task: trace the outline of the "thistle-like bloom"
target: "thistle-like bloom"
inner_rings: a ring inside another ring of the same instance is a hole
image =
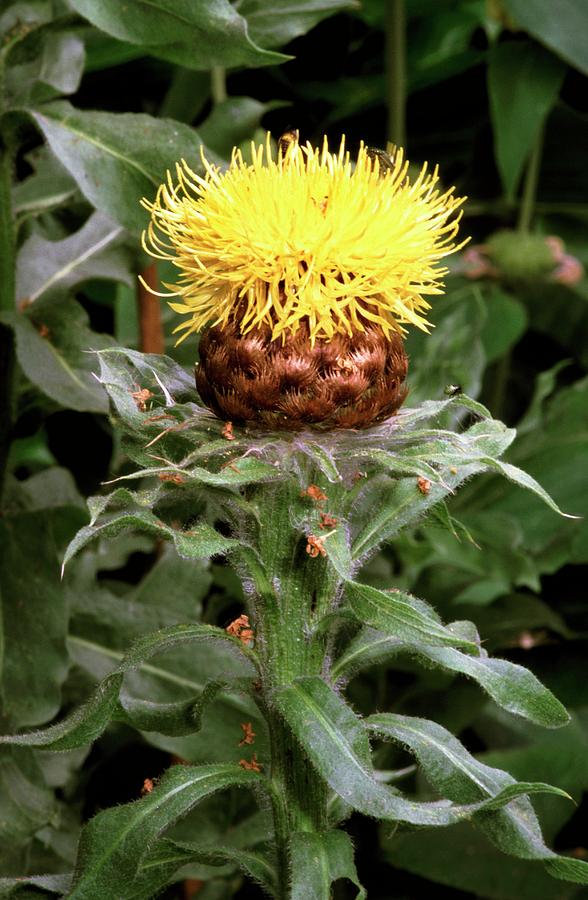
[[[234,151],[229,169],[225,172],[203,160],[207,175],[203,178],[191,170],[184,160],[176,165],[177,181],[168,173],[167,183],[160,186],[154,202],[142,201],[153,217],[144,238],[144,248],[154,257],[170,261],[179,269],[178,283],[164,285],[180,301],[169,303],[173,310],[190,317],[175,330],[184,332],[182,339],[209,324],[224,325],[237,316],[241,334],[263,325],[270,325],[273,339],[295,333],[302,322],[308,322],[310,341],[363,330],[367,321],[378,324],[385,334],[404,331],[407,323],[426,330],[427,296],[443,293],[441,281],[447,270],[438,262],[454,250],[459,217],[453,215],[464,200],[437,189],[438,169],[429,174],[425,165],[412,185],[407,176],[408,164],[399,150],[386,168],[363,144],[353,165],[343,139],[337,153],[329,152],[326,137],[321,150],[293,142],[274,159],[269,141],[253,149],[253,163],[246,163],[238,149]]]
[[[253,146],[251,164],[235,149],[229,168],[224,172],[204,159],[205,177],[199,176],[182,161],[159,189],[154,202],[142,201],[152,217],[142,243],[150,255],[171,262],[180,271],[176,284],[165,284],[172,309],[189,318],[177,327],[182,339],[203,328],[197,384],[204,401],[221,416],[237,421],[260,421],[273,427],[300,427],[308,423],[332,427],[361,427],[393,414],[405,397],[406,358],[401,340],[408,324],[427,330],[428,296],[442,293],[443,258],[455,251],[462,199],[438,188],[438,173],[424,167],[412,184],[401,150],[390,155],[361,146],[356,161],[352,163],[343,138],[337,153],[329,152],[326,137],[320,149],[281,139],[277,154],[272,153],[269,135],[265,145]]]

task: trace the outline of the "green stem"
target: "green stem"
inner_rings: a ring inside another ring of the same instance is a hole
[[[261,671],[261,703],[269,724],[271,751],[269,774],[272,785],[274,827],[279,868],[279,900],[289,898],[290,870],[290,842],[292,834],[301,831],[323,831],[327,829],[328,787],[312,767],[273,705],[272,698],[277,688],[305,675],[316,675],[322,672],[327,648],[325,634],[312,628],[328,610],[339,588],[339,579],[326,559],[321,556],[314,558],[306,553],[306,541],[300,530],[292,525],[291,512],[300,502],[299,489],[287,482],[278,486],[268,485],[261,489],[259,496],[260,524],[258,557],[247,551],[241,557],[255,586],[255,600],[252,614]],[[330,490],[329,511],[336,512],[335,492]]]
[[[226,77],[226,70],[222,67],[214,66],[211,70],[211,92],[214,105],[217,105],[223,102],[227,99]]]
[[[536,198],[538,182],[541,164],[543,145],[543,131],[540,131],[530,155],[525,174],[517,228],[520,233],[528,233],[530,229],[535,209]]]
[[[388,116],[387,126],[388,138],[391,142],[401,147],[406,147],[406,29],[405,0],[387,0],[386,5],[385,33],[386,37],[385,54],[386,86],[386,93]]]
[[[2,136],[0,136],[0,313],[13,313],[15,308],[15,233],[11,198],[13,155]],[[0,497],[3,489],[15,418],[14,401],[15,349],[14,335],[12,330],[7,324],[0,324],[0,420],[2,424],[0,431]]]

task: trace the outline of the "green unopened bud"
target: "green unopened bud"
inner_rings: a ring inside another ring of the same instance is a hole
[[[554,270],[556,263],[553,252],[542,235],[535,235],[525,234],[510,230],[502,230],[493,235],[486,243],[486,254],[505,281],[535,281],[543,279],[550,275]]]

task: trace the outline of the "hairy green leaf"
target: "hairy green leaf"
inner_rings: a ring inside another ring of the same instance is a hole
[[[28,305],[42,297],[53,296],[57,293],[64,293],[84,280],[96,278],[120,280],[132,287],[134,280],[131,274],[129,256],[121,246],[122,227],[100,213],[94,213],[79,231],[60,241],[48,241],[38,233],[34,233],[28,238],[20,249],[17,261],[17,298]]]
[[[376,734],[398,741],[416,756],[430,782],[447,797],[458,802],[471,802],[482,796],[494,795],[515,782],[514,778],[504,771],[483,764],[470,755],[455,737],[443,727],[427,720],[391,714],[377,714],[367,719],[367,724]],[[547,868],[555,877],[588,884],[588,863],[560,857],[545,845],[535,813],[527,799],[521,797],[503,809],[491,811],[478,820],[477,825],[504,853],[524,859],[533,859],[545,861]],[[552,787],[552,793],[567,796],[566,792]]]
[[[348,835],[340,830],[329,832],[297,832],[292,835],[292,870],[291,893],[292,900],[330,900],[332,894],[331,885],[339,879],[348,879],[357,887],[356,900],[364,900],[367,896],[358,879],[353,856],[353,846]]]
[[[264,783],[265,779],[255,772],[245,770],[237,766],[221,764],[197,767],[172,766],[150,793],[133,803],[101,812],[85,826],[80,840],[74,880],[69,896],[73,900],[101,900],[105,897],[116,896],[121,884],[130,892],[139,867],[149,847],[161,834],[206,797],[232,786],[253,787]]]
[[[477,654],[479,649],[475,643],[451,632],[442,625],[432,608],[422,601],[396,590],[385,592],[369,586],[347,581],[345,590],[351,609],[358,620],[365,624],[391,635],[403,641],[429,645],[459,647]]]
[[[108,409],[108,399],[92,373],[92,357],[86,352],[92,344],[104,344],[104,338],[90,331],[87,325],[87,315],[77,303],[72,301],[66,317],[51,308],[40,310],[34,309],[30,315],[16,312],[2,314],[2,320],[12,328],[15,334],[17,359],[25,375],[48,397],[62,406],[76,411],[106,413]]]
[[[46,721],[56,714],[61,701],[61,686],[67,673],[68,659],[66,646],[67,620],[66,598],[60,588],[55,533],[59,512],[30,510],[0,517],[0,543],[3,563],[0,569],[0,603],[2,615],[2,639],[0,646],[2,669],[2,691],[1,702],[3,718],[14,727],[30,726]]]
[[[140,897],[151,898],[157,885],[164,887],[176,871],[187,864],[196,862],[214,866],[218,866],[229,863],[241,871],[261,886],[271,896],[275,895],[277,880],[276,866],[272,851],[267,852],[247,850],[241,848],[218,846],[205,846],[166,839],[161,839],[141,866],[136,881],[136,888],[131,900],[139,900]]]
[[[506,786],[490,799],[468,804],[454,805],[445,801],[431,802],[413,802],[376,780],[371,761],[366,727],[345,702],[318,676],[297,679],[292,683],[276,690],[275,699],[277,706],[313,765],[334,791],[348,804],[358,811],[374,817],[416,825],[445,826],[473,816],[477,813],[500,808],[523,794],[540,792],[557,793],[557,789],[541,784],[518,783]]]
[[[569,722],[569,716],[563,706],[545,686],[528,670],[507,660],[491,658],[484,655],[473,656],[451,647],[435,647],[419,642],[403,642],[392,636],[366,628],[350,644],[333,668],[334,677],[348,676],[368,665],[372,665],[393,658],[396,654],[405,652],[415,656],[424,662],[449,671],[463,674],[475,680],[500,707],[545,727],[561,727]]]
[[[118,697],[123,681],[124,674],[140,668],[150,657],[182,645],[220,640],[230,645],[236,653],[246,653],[245,649],[221,629],[208,625],[177,625],[166,628],[137,640],[116,668],[109,673],[86,704],[78,708],[64,720],[47,728],[24,734],[0,736],[0,742],[38,747],[54,750],[67,750],[84,745],[96,739],[104,730],[116,711]],[[191,701],[190,708],[193,718],[193,731],[197,730],[200,721],[202,704],[211,699],[210,694],[217,692],[209,687],[205,692],[205,696]],[[135,714],[138,718],[138,727],[144,727],[147,716],[152,726],[153,718],[145,707],[135,706],[128,700],[131,721]],[[183,724],[187,728],[186,711],[183,707]],[[170,717],[170,709],[161,712]],[[178,712],[177,707],[174,711],[176,722]]]
[[[356,9],[360,6],[358,0],[305,0],[293,2],[284,2],[278,5],[270,0],[243,0],[239,7],[239,12],[247,21],[252,39],[265,47],[274,47],[281,46],[312,29],[316,24],[325,18],[346,9]]]

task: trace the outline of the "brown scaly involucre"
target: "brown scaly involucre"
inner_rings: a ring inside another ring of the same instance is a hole
[[[364,332],[355,332],[351,337],[337,333],[329,340],[317,339],[312,347],[309,339],[308,326],[304,324],[283,343],[281,339],[271,341],[271,327],[262,326],[243,335],[234,321],[225,326],[215,326],[204,331],[199,344],[200,362],[196,369],[197,388],[204,403],[219,416],[241,424],[255,423],[270,428],[297,430],[309,426],[327,428],[362,428],[376,423],[394,414],[405,399],[407,390],[404,384],[407,373],[408,361],[401,336],[386,337],[378,326],[367,324]]]

